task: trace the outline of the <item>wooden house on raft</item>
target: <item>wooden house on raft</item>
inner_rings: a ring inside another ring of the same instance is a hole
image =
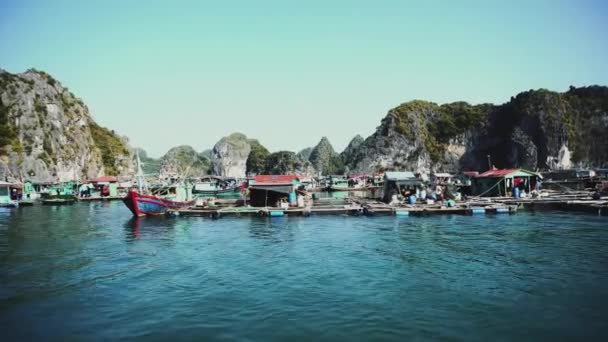
[[[414,172],[408,171],[387,171],[384,175],[383,200],[386,202],[390,201],[393,195],[403,194],[405,190],[415,193],[417,188],[422,188],[424,184],[422,180],[415,175]]]
[[[523,169],[497,169],[495,170],[489,170],[476,176],[473,180],[473,193],[478,196],[493,197],[509,197],[514,194],[514,189],[517,188],[515,191],[518,194],[524,191],[529,194],[532,190],[538,190],[540,185],[541,175],[537,173]]]
[[[249,202],[250,205],[256,207],[279,207],[285,205],[296,206],[297,200],[296,191],[300,184],[299,176],[291,175],[257,175],[248,180]]]

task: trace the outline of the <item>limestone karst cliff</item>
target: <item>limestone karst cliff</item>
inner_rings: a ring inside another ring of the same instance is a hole
[[[375,132],[356,148],[342,154],[343,160],[350,170],[370,172],[389,169],[404,169],[425,172],[442,170],[455,171],[464,169],[483,170],[488,168],[488,155],[494,167],[523,167],[531,169],[540,169],[607,166],[608,159],[608,88],[596,86],[580,88],[571,87],[567,92],[561,93],[541,89],[522,92],[503,105],[482,104],[473,106],[463,101],[441,105],[424,101],[413,101],[405,103],[389,111]]]
[[[119,175],[132,173],[134,168],[132,154],[127,139],[118,135],[113,131],[98,125],[92,117],[87,106],[66,87],[47,73],[32,69],[20,74],[13,74],[0,69],[0,179],[19,180],[28,179],[45,182],[79,179],[107,175]]]

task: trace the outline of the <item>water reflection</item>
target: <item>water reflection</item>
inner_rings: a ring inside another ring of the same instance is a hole
[[[157,217],[132,217],[123,224],[124,232],[126,241],[129,242],[145,237],[151,237],[157,239],[172,239],[176,228],[180,221],[172,218],[168,218],[163,216]]]

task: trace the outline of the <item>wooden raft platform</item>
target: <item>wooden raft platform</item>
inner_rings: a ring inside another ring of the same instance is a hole
[[[360,215],[373,216],[383,215],[404,216],[457,215],[510,214],[517,212],[517,205],[494,204],[482,206],[461,205],[453,207],[442,207],[438,205],[391,206],[377,201],[364,201],[358,202],[346,200],[341,204],[322,201],[320,205],[309,206],[304,208],[283,208],[263,207],[259,208],[253,207],[241,207],[209,208],[196,207],[171,211],[170,215],[179,216],[195,216],[217,218],[228,216],[251,216],[270,217],[293,216],[330,215],[347,215],[356,216]]]
[[[94,196],[90,197],[76,197],[78,201],[84,201],[88,202],[93,201],[108,201],[123,200],[125,196],[108,196],[104,197],[98,196]]]

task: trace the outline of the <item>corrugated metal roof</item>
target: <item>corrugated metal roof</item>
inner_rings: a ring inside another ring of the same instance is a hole
[[[292,184],[293,180],[298,180],[298,177],[294,175],[259,175],[253,177],[254,185],[271,185]]]
[[[527,173],[531,175],[535,175],[540,176],[536,173],[523,169],[499,169],[497,170],[489,170],[478,175],[477,177],[480,178],[489,178],[504,177],[516,172],[522,172]]]
[[[387,171],[389,172],[385,172],[385,178],[388,180],[404,180],[416,178],[415,174],[413,172],[409,171],[398,171],[400,172],[394,171]]]

